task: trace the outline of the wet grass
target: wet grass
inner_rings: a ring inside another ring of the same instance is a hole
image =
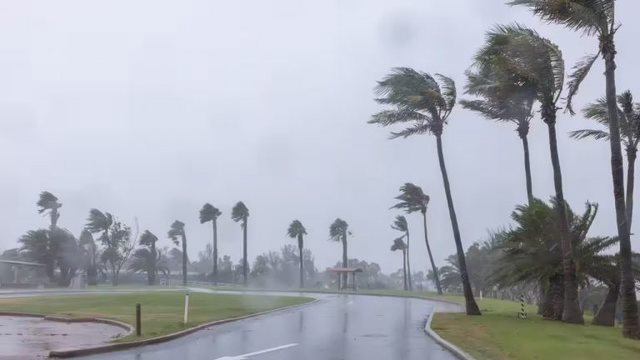
[[[128,341],[153,337],[169,334],[208,322],[243,316],[284,307],[306,303],[313,299],[301,297],[247,296],[241,295],[190,293],[190,303],[189,320],[186,325],[182,323],[184,307],[184,292],[154,292],[123,294],[102,294],[98,295],[33,297],[0,299],[0,311],[10,311],[73,317],[97,317],[115,319],[135,326],[135,304],[140,303],[142,308],[142,336],[138,338],[135,334],[116,340],[119,341]]]
[[[478,302],[483,314],[482,316],[468,316],[464,314],[444,313],[436,314],[432,323],[432,328],[445,339],[458,346],[478,360],[512,360],[555,359],[561,360],[640,359],[640,341],[626,339],[622,337],[620,328],[603,327],[588,325],[570,325],[555,321],[542,320],[536,313],[536,306],[527,306],[528,320],[517,319],[517,313],[521,304],[517,302],[489,299],[485,299]],[[585,316],[586,322],[590,321],[590,316]]]

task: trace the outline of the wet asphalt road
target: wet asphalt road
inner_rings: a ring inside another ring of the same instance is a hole
[[[320,300],[313,304],[241,321],[212,327],[166,343],[146,346],[123,351],[82,358],[95,360],[102,359],[145,360],[188,360],[192,359],[227,360],[254,359],[259,360],[404,360],[451,360],[456,358],[427,336],[424,331],[425,318],[436,308],[450,312],[459,310],[456,306],[419,299],[342,295],[316,295]]]

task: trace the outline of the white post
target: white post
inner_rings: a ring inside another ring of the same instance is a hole
[[[184,313],[184,324],[187,324],[188,320],[188,316],[189,300],[189,293],[186,293],[185,296]]]
[[[480,296],[479,295],[481,301],[482,299],[483,301],[483,293],[481,289],[479,294]]]

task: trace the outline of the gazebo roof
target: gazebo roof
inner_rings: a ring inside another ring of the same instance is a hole
[[[327,271],[339,273],[353,273],[362,272],[364,271],[360,268],[328,268]]]

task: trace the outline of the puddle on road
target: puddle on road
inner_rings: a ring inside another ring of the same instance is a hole
[[[126,334],[126,330],[120,327],[106,324],[85,322],[79,323],[69,323],[50,321],[35,317],[0,316],[0,358],[46,358],[50,350],[57,350],[101,345],[107,343],[114,338]]]

